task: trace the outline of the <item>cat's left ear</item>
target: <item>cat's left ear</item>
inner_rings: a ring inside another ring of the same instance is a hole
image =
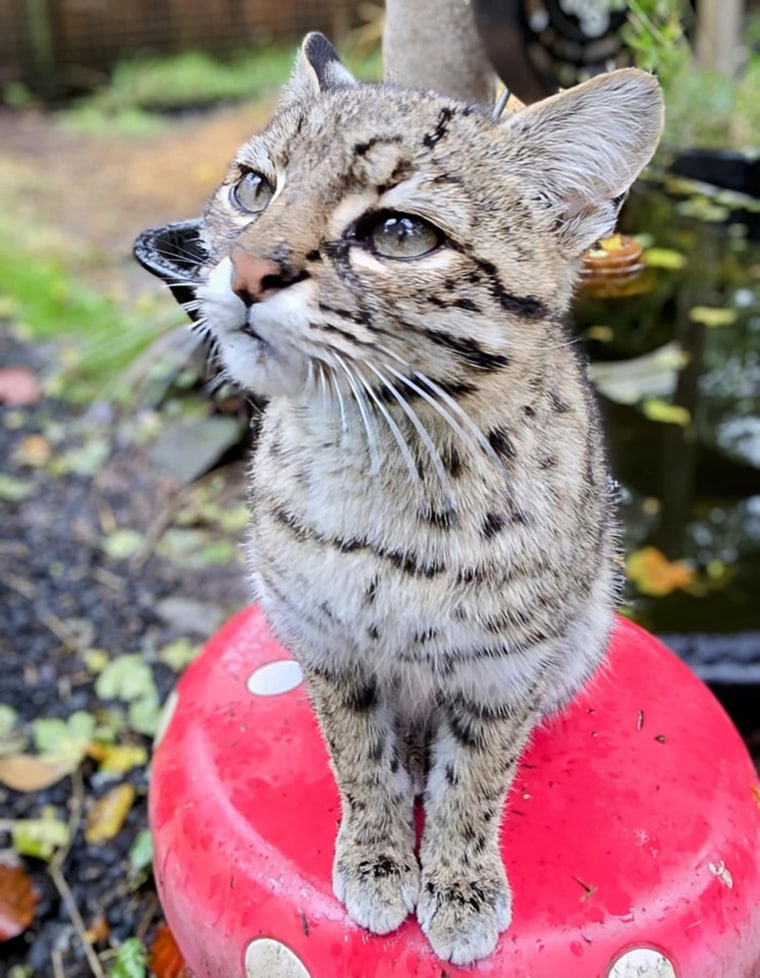
[[[313,32],[306,35],[298,53],[291,77],[283,93],[282,106],[297,102],[309,101],[322,92],[336,88],[356,86],[357,81],[340,60],[335,50],[325,36],[317,32]]]
[[[623,69],[599,77],[507,116],[503,124],[505,131],[515,142],[513,151],[524,176],[533,183],[537,192],[555,212],[554,226],[565,247],[579,254],[613,231],[619,209],[629,188],[654,153],[662,131],[664,116],[663,96],[657,80],[646,72],[636,69]]]

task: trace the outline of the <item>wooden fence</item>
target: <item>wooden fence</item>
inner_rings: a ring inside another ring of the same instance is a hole
[[[85,83],[90,72],[107,70],[117,59],[141,52],[164,53],[195,47],[219,54],[249,44],[292,38],[316,28],[339,38],[355,22],[359,3],[355,0],[0,0],[0,84],[21,79],[34,87]]]

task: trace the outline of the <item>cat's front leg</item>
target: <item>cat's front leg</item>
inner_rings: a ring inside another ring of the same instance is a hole
[[[431,743],[430,764],[425,793],[425,824],[420,853],[422,872],[417,918],[438,957],[463,966],[490,954],[495,948],[499,934],[511,921],[511,893],[500,854],[499,833],[505,797],[534,721],[532,713],[522,708],[517,715],[475,704],[455,695],[442,704],[440,723]]]
[[[341,798],[342,818],[337,838],[333,870],[333,890],[354,921],[376,933],[382,934],[395,930],[416,907],[419,889],[419,867],[414,850],[413,791],[411,777],[403,764],[393,708],[373,678],[356,672],[332,674],[323,670],[316,672],[306,668],[307,683],[318,720],[330,754]]]

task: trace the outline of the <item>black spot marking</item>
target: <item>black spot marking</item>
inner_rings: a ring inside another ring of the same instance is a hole
[[[367,632],[370,638],[374,641],[379,640],[380,636],[380,631],[376,625],[373,624],[367,627]]]
[[[503,460],[511,460],[515,458],[516,452],[511,438],[506,429],[500,427],[493,429],[488,433],[487,438],[495,453]]]
[[[458,521],[456,512],[451,508],[444,510],[436,510],[431,507],[419,513],[420,519],[432,526],[442,530],[448,530],[457,525]]]
[[[446,471],[452,478],[456,478],[462,473],[464,466],[463,460],[459,452],[453,445],[449,444],[442,447],[439,451],[441,461]]]
[[[377,702],[377,683],[374,678],[370,678],[365,681],[356,681],[351,684],[346,696],[346,700],[348,708],[356,712],[365,712],[373,708]]]
[[[315,249],[310,251],[305,255],[305,260],[314,262],[321,260],[321,255],[319,250]]]
[[[431,627],[421,631],[415,632],[413,638],[413,643],[424,644],[438,637],[439,633],[437,629]]]
[[[548,470],[557,467],[558,461],[555,455],[547,455],[539,457],[538,464],[539,468],[543,470]]]
[[[445,137],[448,131],[448,124],[455,114],[454,108],[445,107],[441,109],[434,131],[425,135],[423,139],[423,145],[427,148],[432,148],[441,140]]]
[[[564,414],[570,412],[571,408],[569,404],[560,397],[554,390],[549,392],[549,398],[553,411],[559,414]]]
[[[522,409],[526,417],[533,419],[536,415],[536,411],[533,405],[524,405]]]
[[[445,776],[447,783],[451,786],[455,785],[459,782],[455,770],[451,764],[447,764],[445,768]]]
[[[364,592],[364,604],[369,605],[373,605],[376,599],[379,582],[378,577],[373,577]]]
[[[484,519],[481,532],[485,539],[491,539],[507,525],[507,518],[502,514],[493,512],[489,512]]]

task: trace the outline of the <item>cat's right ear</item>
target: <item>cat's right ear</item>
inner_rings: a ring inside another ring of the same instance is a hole
[[[299,50],[290,80],[284,90],[281,103],[281,107],[298,102],[308,102],[321,92],[337,88],[355,86],[357,81],[340,60],[335,50],[325,36],[317,32],[312,32],[306,36]]]

